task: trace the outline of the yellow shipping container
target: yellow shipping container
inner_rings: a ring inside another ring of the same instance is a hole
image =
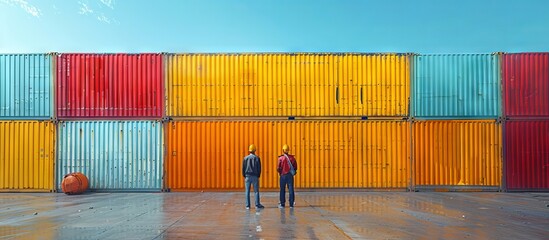
[[[165,56],[167,96],[166,110],[168,116],[175,117],[202,116],[231,117],[307,116],[407,116],[409,104],[410,74],[409,56],[400,54],[305,54],[170,54]]]
[[[0,121],[0,191],[50,191],[54,190],[54,171],[55,149],[55,126],[53,123],[44,121]]]
[[[205,189],[220,190],[243,189],[244,181],[241,173],[242,161],[247,154],[248,145],[253,143],[258,147],[257,153],[262,162],[262,175],[259,182],[262,188],[275,189],[279,186],[278,175],[276,171],[277,157],[282,152],[281,148],[283,144],[289,144],[298,162],[298,172],[295,183],[297,188],[399,188],[404,189],[409,186],[409,167],[410,159],[409,136],[409,123],[404,121],[194,121],[168,122],[166,127],[167,155],[165,160],[166,188],[173,190],[201,190]]]
[[[414,187],[452,186],[465,189],[469,186],[490,186],[496,188],[501,187],[502,165],[502,143],[501,124],[493,120],[484,120],[456,121],[448,120],[446,121],[421,121],[413,123],[413,165]]]

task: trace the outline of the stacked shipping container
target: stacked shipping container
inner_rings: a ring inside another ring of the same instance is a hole
[[[249,144],[255,143],[258,147],[258,154],[263,160],[265,174],[260,184],[265,188],[277,188],[276,158],[281,152],[281,146],[287,142],[300,163],[300,172],[296,177],[296,186],[303,188],[397,188],[404,189],[409,187],[409,124],[403,119],[408,116],[410,76],[410,61],[408,55],[401,54],[171,54],[165,56],[167,87],[167,114],[173,120],[166,128],[168,151],[166,161],[166,188],[174,190],[225,189],[240,189],[244,187],[239,167]],[[380,121],[356,121],[362,118],[374,118],[393,119]],[[299,120],[281,120],[294,117]]]
[[[289,144],[301,165],[295,186],[302,188],[352,188],[478,190],[549,191],[549,53],[489,54],[432,54],[411,56],[402,54],[303,54],[3,54],[0,60],[0,191],[58,191],[64,174],[79,170],[89,177],[91,190],[130,191],[187,190],[238,190],[244,186],[239,167],[249,144],[255,143],[265,166],[261,184],[263,188],[277,189],[276,158],[285,143]]]
[[[0,164],[1,168],[0,185],[0,190],[5,191],[50,191],[54,190],[54,172],[55,150],[55,125],[50,121],[34,121],[14,120],[12,121],[0,121],[0,153]]]
[[[414,186],[415,190],[428,189],[455,189],[459,190],[470,189],[501,189],[501,183],[502,160],[501,125],[498,119],[501,114],[501,98],[499,54],[429,54],[414,56],[414,71],[412,101],[413,129],[412,137],[413,149],[413,172]]]
[[[167,115],[174,117],[269,117],[292,116],[306,117],[317,116],[322,117],[329,116],[350,117],[354,116],[385,117],[401,116],[405,118],[408,114],[409,82],[409,59],[408,55],[386,54],[363,55],[359,54],[174,54],[165,56],[167,83],[167,94],[168,98]]]
[[[414,59],[413,106],[413,117],[421,119],[496,119],[501,116],[501,98],[499,54],[434,54],[430,55],[416,55]]]
[[[163,99],[164,88],[163,83],[162,55],[158,54],[58,54],[56,67],[57,71],[56,82],[57,95],[56,104],[58,119],[119,119],[123,118],[132,119],[162,119]]]
[[[53,75],[51,69],[54,65],[50,54],[1,54],[0,59],[0,191],[54,191],[55,128],[53,121]]]
[[[273,189],[278,187],[278,175],[276,171],[277,157],[281,151],[281,146],[286,143],[292,146],[292,153],[299,157],[299,173],[296,177],[296,188],[375,188],[404,189],[408,187],[409,179],[409,123],[405,121],[380,120],[376,121],[345,120],[285,121],[281,120],[265,121],[175,121],[168,124],[166,131],[168,145],[166,163],[167,185],[171,190],[229,189],[233,190],[242,189],[241,161],[246,154],[246,146],[254,142],[258,147],[258,154],[262,159],[263,171],[261,179],[261,187]]]
[[[498,190],[501,182],[502,161],[501,156],[502,143],[501,138],[501,124],[496,123],[492,120],[431,120],[429,121],[417,121],[413,123],[414,164],[414,185],[416,189],[435,188],[442,188],[449,189],[454,188],[458,190],[466,188],[476,188],[480,190]]]
[[[161,190],[163,166],[163,140],[161,124],[164,94],[162,60],[162,54],[58,54],[57,59],[57,70],[56,87],[57,91],[56,106],[59,121],[58,130],[57,189],[59,189],[64,174],[79,171],[88,176],[91,190],[114,190],[118,191]]]
[[[504,134],[505,144],[506,178],[506,189],[513,191],[549,191],[549,53],[518,53],[516,54],[504,54],[502,65],[504,97],[504,113],[506,118]]]
[[[5,120],[8,119],[17,120],[28,119],[49,120],[53,119],[53,79],[52,68],[53,66],[51,54],[6,54],[0,56],[0,118]]]
[[[107,190],[161,190],[162,166],[162,125],[155,121],[144,121],[140,120],[124,121],[101,120],[99,121],[62,121],[58,127],[58,150],[59,148],[57,171],[61,173],[82,172],[88,177],[90,189]],[[61,182],[64,175],[58,174],[57,181]]]

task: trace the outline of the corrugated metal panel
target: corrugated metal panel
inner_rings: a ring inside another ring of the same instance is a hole
[[[504,54],[502,63],[505,115],[509,117],[549,116],[549,53],[521,53],[519,54]]]
[[[499,62],[499,55],[495,54],[442,54],[438,55],[418,55],[414,57],[414,74],[412,100],[413,101],[412,116],[419,118],[438,118],[461,119],[496,118],[501,115],[500,71]]]
[[[53,95],[52,78],[52,63],[50,55],[46,54],[0,54],[0,119],[47,119],[52,118]]]
[[[163,96],[164,90],[163,81],[162,54],[60,54],[57,58],[57,114],[60,119],[77,118],[108,118],[117,117],[140,118],[161,118],[163,113]]]
[[[155,121],[68,121],[59,123],[58,130],[58,139],[57,186],[59,190],[62,178],[65,174],[78,171],[83,173],[89,178],[90,189],[94,190],[160,190],[162,186],[163,153],[162,148],[162,124]]]
[[[51,122],[33,121],[0,121],[0,191],[50,191],[54,190],[55,129],[55,125]]]
[[[549,191],[549,120],[541,121],[537,120],[527,121],[508,121],[505,123],[506,173],[506,186],[508,190],[538,190]]]
[[[341,89],[341,97],[339,103],[340,116],[408,116],[410,84],[410,69],[409,56],[392,54],[382,55],[361,55],[347,54],[342,57],[338,72],[338,82],[337,86]]]
[[[167,96],[168,94],[167,115],[176,116],[408,116],[410,78],[409,59],[408,55],[384,54],[361,55],[356,54],[186,54],[166,55]]]
[[[494,121],[470,120],[472,121],[422,121],[414,122],[412,137],[414,146],[413,159],[413,170],[414,188],[423,185],[440,186],[444,185],[457,186],[488,186],[501,187],[502,168],[502,145],[501,124]]]
[[[166,127],[167,140],[166,179],[166,187],[173,190],[226,189],[242,189],[244,184],[241,172],[242,160],[247,154],[248,145],[254,143],[258,147],[257,154],[261,157],[263,171],[260,181],[261,188],[278,188],[279,184],[278,175],[276,171],[277,157],[281,152],[282,144],[289,144],[298,161],[298,173],[296,177],[296,188],[407,188],[409,184],[409,123],[404,121],[210,121],[206,122],[170,122]]]

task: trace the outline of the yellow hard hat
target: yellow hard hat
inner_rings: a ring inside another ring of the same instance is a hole
[[[284,144],[282,148],[282,149],[284,153],[288,153],[290,149],[290,147],[286,144]]]
[[[256,146],[253,144],[252,143],[249,147],[249,152],[255,152],[256,150]]]

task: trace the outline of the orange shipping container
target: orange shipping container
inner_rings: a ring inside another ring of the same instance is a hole
[[[257,154],[261,157],[262,165],[261,187],[271,189],[279,188],[278,175],[276,171],[277,157],[281,152],[282,145],[286,143],[291,146],[291,154],[295,154],[298,161],[298,172],[296,179],[296,188],[399,188],[404,189],[409,186],[409,123],[404,121],[191,121],[168,122],[166,128],[167,146],[165,187],[171,190],[225,190],[244,189],[244,180],[241,174],[242,159],[247,155],[248,145],[253,143],[258,147]]]
[[[419,189],[424,188],[453,187],[465,189],[473,187],[499,189],[501,185],[502,169],[502,145],[501,124],[493,120],[465,121],[421,121],[413,123],[413,170],[414,188]]]

